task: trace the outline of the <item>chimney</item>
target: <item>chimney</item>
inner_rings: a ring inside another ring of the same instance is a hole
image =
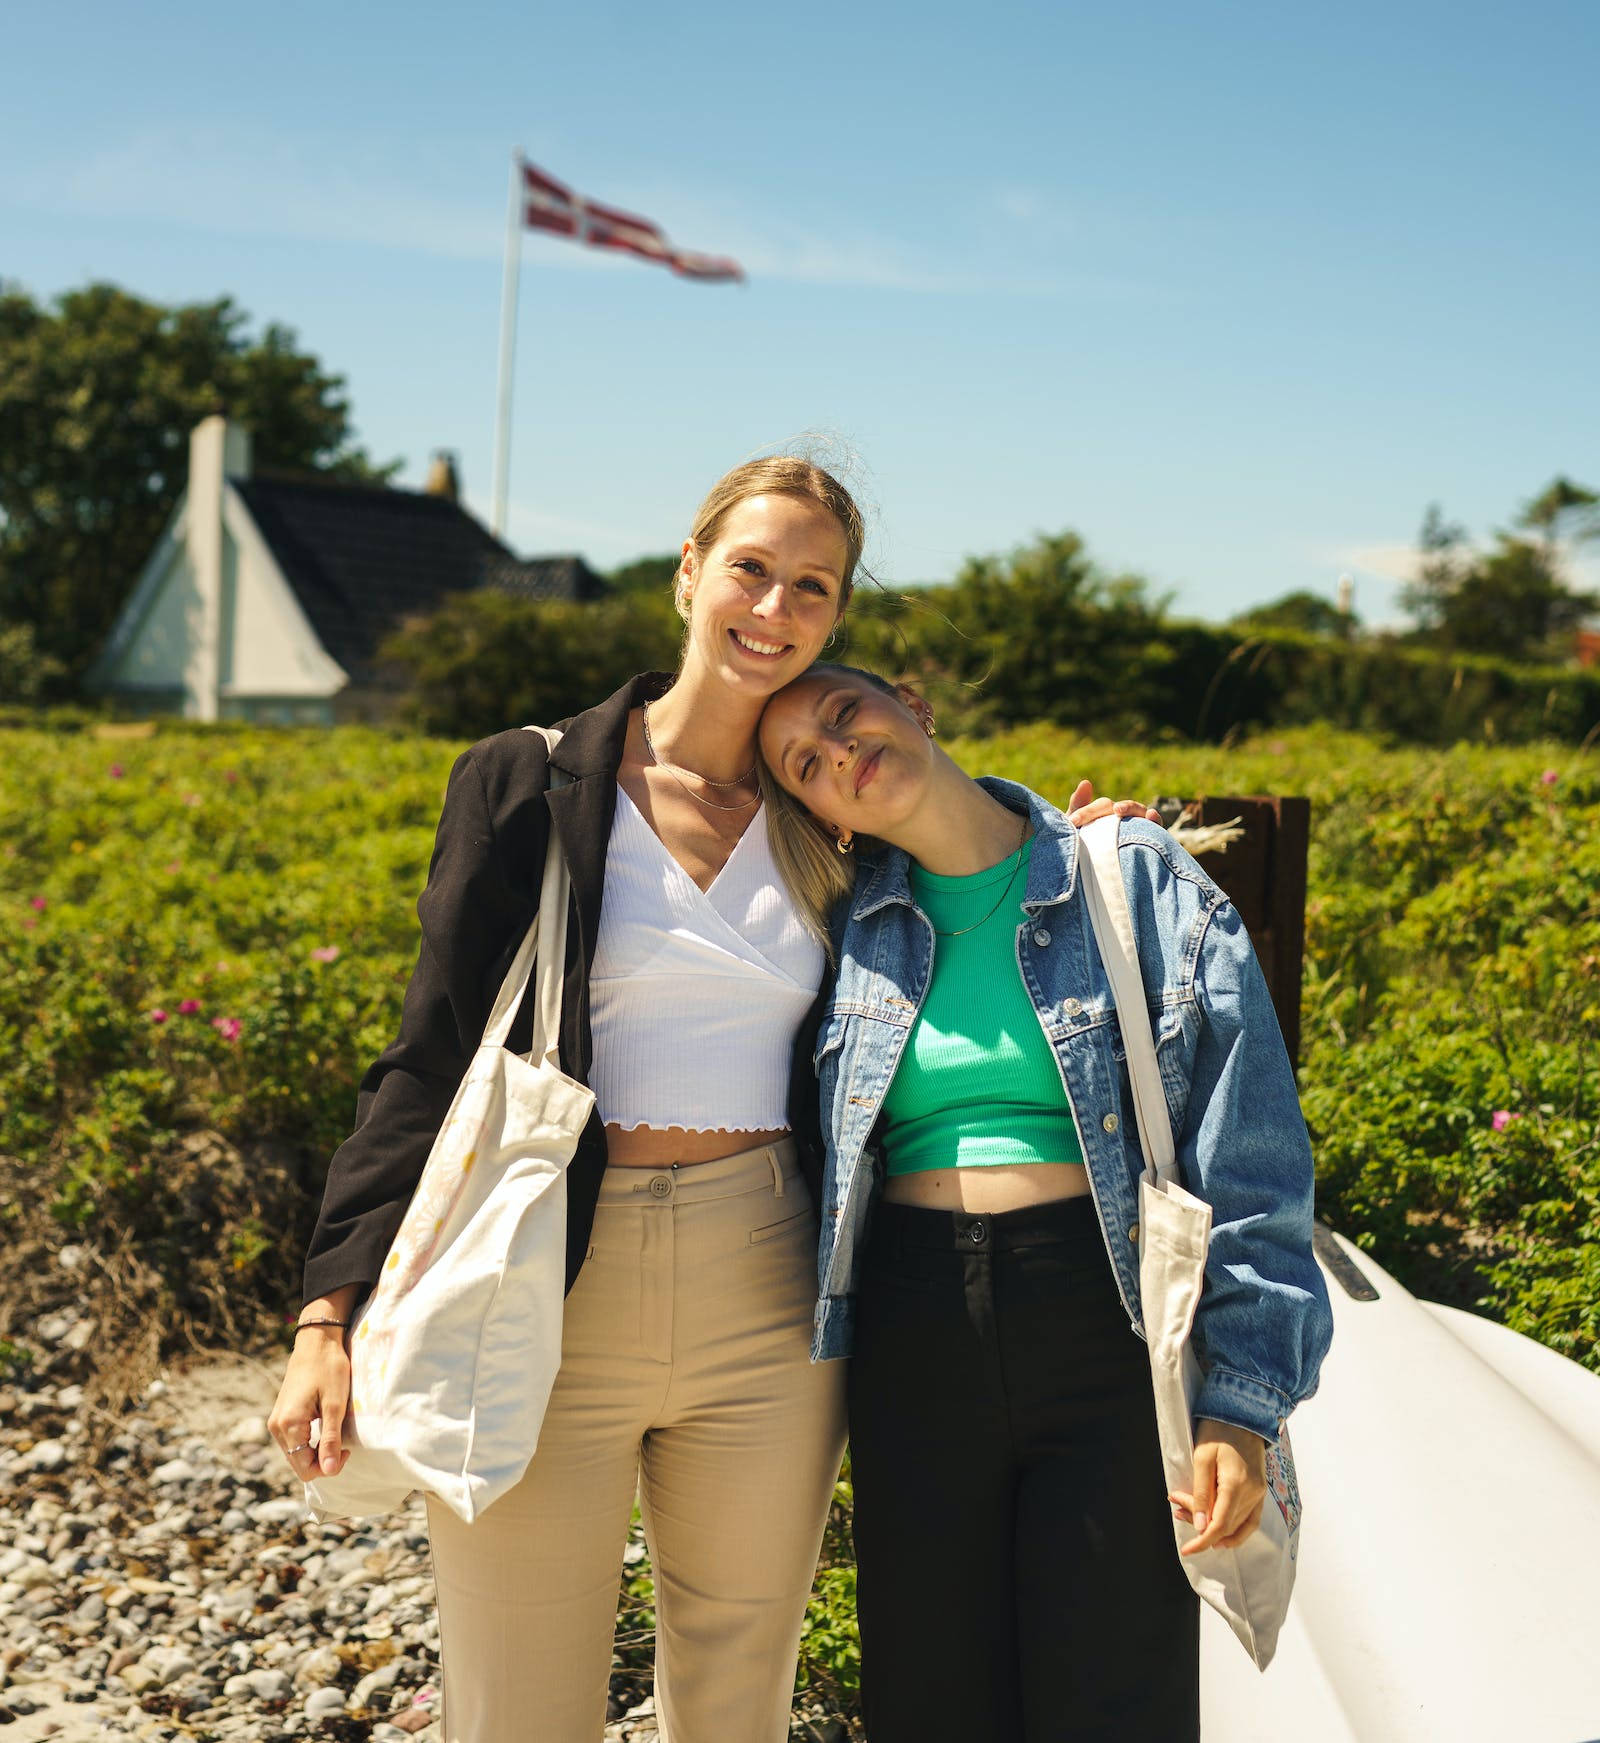
[[[425,493],[442,497],[453,503],[459,502],[459,479],[454,455],[450,450],[434,450],[424,488]]]
[[[218,718],[224,603],[224,549],[223,508],[227,482],[233,478],[248,479],[251,472],[251,442],[249,432],[216,414],[203,419],[191,432],[189,475],[184,508],[186,549],[197,600],[191,618],[192,639],[186,664],[184,715],[189,718],[212,720]]]

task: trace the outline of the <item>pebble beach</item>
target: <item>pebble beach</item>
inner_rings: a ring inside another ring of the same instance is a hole
[[[384,1519],[353,1524],[315,1522],[265,1423],[279,1377],[271,1364],[245,1357],[204,1359],[161,1374],[115,1422],[97,1421],[82,1384],[53,1380],[56,1370],[80,1371],[95,1322],[68,1307],[36,1321],[28,1343],[42,1358],[13,1369],[0,1394],[0,1743],[215,1740],[327,1738],[337,1743],[440,1743],[439,1631],[421,1500]],[[611,1743],[647,1743],[657,1735],[648,1691],[616,1678],[604,1737]],[[834,1743],[846,1735],[838,1721],[797,1715],[791,1737]]]

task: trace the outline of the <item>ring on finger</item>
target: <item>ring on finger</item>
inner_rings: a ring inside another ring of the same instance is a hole
[[[302,1451],[310,1450],[310,1442],[289,1446],[288,1451],[291,1456]]]

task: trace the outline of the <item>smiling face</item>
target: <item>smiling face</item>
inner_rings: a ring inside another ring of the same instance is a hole
[[[690,628],[684,668],[693,662],[737,692],[767,696],[797,676],[816,659],[842,610],[842,588],[849,557],[844,531],[830,509],[812,499],[770,493],[743,499],[727,512],[710,547],[702,551],[691,539],[684,546],[678,596]]]
[[[885,693],[863,675],[838,668],[826,668],[790,684],[769,703],[760,723],[760,752],[777,780],[835,835],[859,833],[891,840],[927,795],[938,754],[925,730],[931,717],[926,702],[903,685]]]

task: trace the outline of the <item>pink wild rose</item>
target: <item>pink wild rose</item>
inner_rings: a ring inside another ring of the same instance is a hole
[[[163,1008],[158,1007],[151,1010],[148,1014],[151,1021],[156,1024],[164,1024],[168,1019],[169,1013]]]
[[[313,959],[319,962],[330,963],[338,959],[341,953],[339,947],[334,944],[320,947],[313,948],[310,953]]]
[[[30,902],[30,906],[36,911],[45,911],[48,906],[47,899],[42,896],[34,896]]]
[[[212,1026],[229,1042],[238,1041],[243,1025],[239,1019],[232,1017],[220,1017],[212,1019]]]
[[[179,1002],[178,1010],[180,1015],[191,1015],[200,1013],[202,1009],[201,1001],[193,998],[186,998]]]
[[[125,772],[123,766],[118,763],[114,763],[110,766],[109,773],[110,777],[116,779],[123,778]]]
[[[1492,1114],[1491,1123],[1493,1130],[1500,1132],[1505,1130],[1513,1120],[1521,1117],[1521,1115],[1507,1110],[1497,1110]]]
[[[1546,786],[1552,786],[1558,782],[1560,778],[1559,771],[1552,769],[1546,769],[1541,776],[1541,783]]]

